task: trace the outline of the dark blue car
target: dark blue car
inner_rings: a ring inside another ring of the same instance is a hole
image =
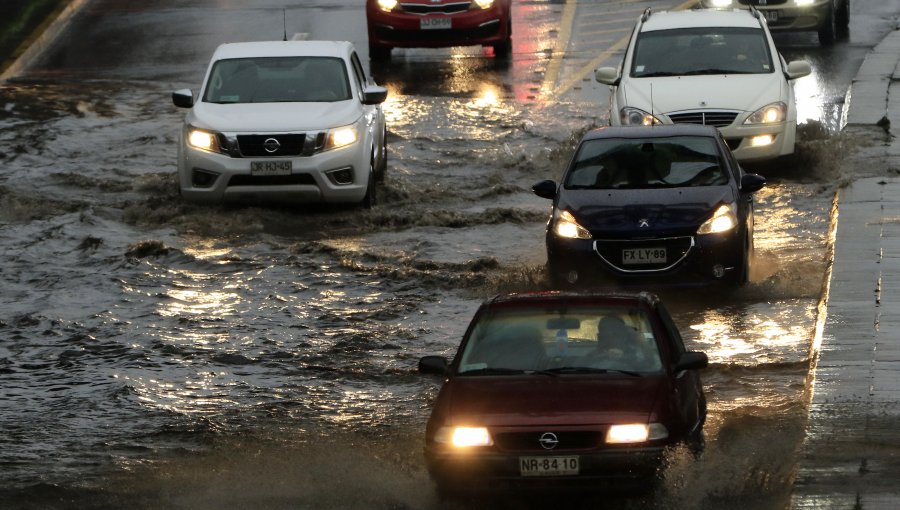
[[[681,124],[661,126],[606,127],[591,131],[584,136],[560,183],[548,179],[532,186],[536,195],[554,201],[546,232],[547,266],[551,281],[556,285],[577,284],[590,286],[611,283],[704,283],[721,282],[740,286],[748,281],[753,251],[753,193],[765,186],[765,178],[743,172],[716,127]]]

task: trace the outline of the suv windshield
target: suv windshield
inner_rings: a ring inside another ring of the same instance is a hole
[[[329,102],[346,100],[352,98],[346,68],[342,59],[330,57],[257,57],[255,58],[225,59],[216,62],[210,74],[203,101],[215,103],[313,102]]]
[[[705,27],[699,28],[676,29],[640,32],[633,53],[631,77],[644,77],[712,74],[753,74],[772,73],[774,69],[765,33],[761,29],[728,27]]]
[[[715,138],[699,136],[673,136],[668,137],[634,138],[611,138],[588,140],[581,144],[564,181],[566,189],[638,189],[726,185],[729,181]]]

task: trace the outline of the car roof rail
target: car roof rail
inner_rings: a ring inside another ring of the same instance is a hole
[[[640,18],[640,19],[642,23],[647,21],[647,19],[651,16],[652,12],[650,7],[647,7],[643,12]]]

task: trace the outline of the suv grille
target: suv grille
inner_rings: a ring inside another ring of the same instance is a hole
[[[723,127],[731,125],[733,123],[739,112],[735,111],[707,110],[697,110],[695,111],[672,113],[666,115],[676,124],[698,124],[709,125],[717,127]]]
[[[432,5],[405,3],[399,5],[404,12],[423,15],[428,14],[435,13],[452,14],[466,11],[471,7],[471,2],[462,2],[457,3],[438,5]]]

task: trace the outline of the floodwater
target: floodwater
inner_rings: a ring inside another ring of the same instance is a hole
[[[539,101],[524,77],[540,58],[526,58],[509,69],[470,51],[448,57],[414,53],[375,76],[388,89],[389,171],[377,209],[228,207],[195,206],[179,200],[174,175],[175,142],[182,116],[167,99],[171,87],[141,81],[99,80],[87,82],[49,75],[0,87],[0,502],[11,508],[457,508],[466,502],[439,502],[425,472],[421,452],[424,424],[441,381],[416,373],[417,358],[431,353],[451,356],[472,314],[483,299],[499,292],[545,289],[543,232],[550,203],[529,193],[534,181],[558,177],[585,128],[605,121],[596,104]],[[833,192],[841,171],[827,147],[834,137],[811,124],[804,130],[797,165],[757,168],[771,183],[757,194],[756,257],[751,284],[737,291],[660,289],[691,349],[707,351],[712,364],[703,375],[710,408],[703,453],[673,452],[661,487],[607,501],[588,498],[571,504],[587,508],[782,508],[788,499],[795,458],[805,423],[804,383],[825,270]],[[513,499],[496,506],[541,506]]]

